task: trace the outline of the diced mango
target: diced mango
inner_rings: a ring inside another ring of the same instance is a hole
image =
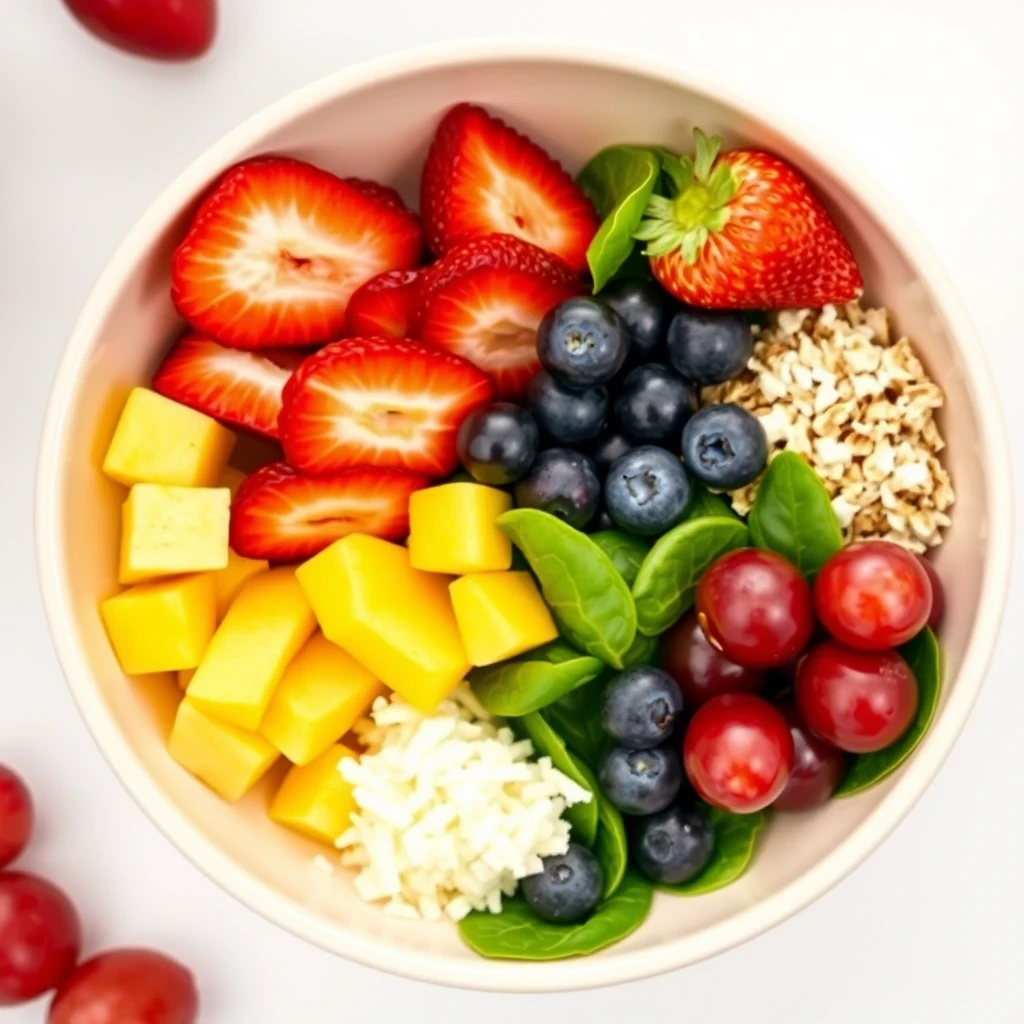
[[[119,582],[128,584],[158,576],[222,569],[228,565],[228,536],[230,513],[230,492],[225,488],[199,488],[146,484],[133,485],[122,508],[122,527]]]
[[[229,802],[239,800],[263,776],[279,756],[277,749],[260,735],[244,731],[207,715],[186,697],[179,706],[169,741],[169,750],[172,758]]]
[[[195,668],[202,658],[217,626],[213,581],[207,573],[138,585],[102,602],[100,610],[115,653],[125,674],[135,675]]]
[[[471,663],[476,666],[489,665],[512,657],[558,638],[557,628],[532,576],[526,572],[498,572],[467,575],[451,583],[450,592],[461,635]]]
[[[512,548],[509,538],[496,525],[497,518],[512,507],[512,499],[506,492],[474,483],[453,483],[421,490],[411,496],[409,505],[410,531],[408,546],[412,567],[422,570],[457,575],[475,572],[506,570],[511,566]]]
[[[218,486],[228,488],[233,500],[239,488],[247,476],[244,472],[228,465],[222,472],[218,482]]]
[[[177,682],[180,690],[185,691],[187,690],[188,686],[195,674],[195,668],[191,669],[186,669],[178,670],[177,675]]]
[[[213,637],[187,690],[188,698],[199,709],[243,729],[254,731],[258,728],[275,689],[287,665],[314,631],[316,624],[313,612],[291,568],[284,567],[265,572],[254,577],[242,588]]]
[[[449,577],[423,572],[412,568],[406,548],[363,534],[352,534],[336,542],[298,568],[295,573],[310,600],[325,636],[346,650],[382,682],[424,713],[431,713],[464,677],[470,666],[461,641],[448,590]]]
[[[343,757],[353,758],[358,755],[340,743],[331,746],[312,762],[304,766],[292,767],[270,805],[269,815],[274,821],[298,831],[318,841],[333,844],[348,826],[351,814],[355,807],[351,786],[339,775],[338,766]]]
[[[293,764],[306,765],[347,733],[354,723],[386,689],[373,675],[350,655],[320,633],[316,633],[287,667],[267,710],[260,730]]]
[[[248,559],[229,549],[227,566],[213,574],[218,620],[223,619],[234,600],[245,584],[256,575],[268,569],[269,561]]]
[[[194,487],[215,487],[234,447],[235,435],[212,418],[145,388],[134,388],[128,397],[104,460],[103,469],[107,475],[128,486],[139,482]]]

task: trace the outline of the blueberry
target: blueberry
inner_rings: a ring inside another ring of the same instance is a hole
[[[679,305],[672,297],[654,281],[639,279],[626,279],[610,283],[600,294],[600,300],[614,309],[625,322],[632,341],[630,359],[637,363],[649,360],[660,354],[664,347],[669,325]]]
[[[714,851],[714,833],[706,810],[700,805],[686,806],[674,805],[656,814],[639,820],[632,832],[631,843],[634,861],[647,877],[657,884],[679,884],[696,876],[708,865]]]
[[[636,441],[669,446],[678,445],[681,429],[698,408],[697,390],[670,367],[659,364],[645,364],[631,371],[619,387],[614,406],[616,418],[627,435]]]
[[[582,388],[608,383],[623,366],[629,350],[630,340],[626,323],[612,308],[593,298],[573,298],[563,302],[544,317],[537,330],[537,352],[541,363],[551,374],[570,387]]]
[[[664,449],[651,446],[642,446],[618,458],[610,469],[605,484],[605,500],[610,516],[620,528],[639,534],[651,536],[659,535],[682,521],[690,496],[690,482],[685,469],[677,457]]]
[[[671,362],[682,375],[700,385],[711,385],[726,381],[738,375],[746,366],[753,352],[753,335],[748,320],[742,314],[686,309],[675,314],[668,331],[668,351]]]
[[[542,872],[524,877],[520,883],[523,896],[533,911],[544,920],[559,923],[572,923],[586,919],[597,907],[601,899],[604,881],[602,869],[594,854],[580,844],[570,843],[566,853],[542,858]]]
[[[540,509],[558,517],[577,529],[584,529],[594,517],[599,507],[601,488],[592,461],[580,453],[564,448],[551,448],[538,454],[531,473],[516,485],[515,496],[517,506]]]
[[[660,746],[650,749],[639,750],[623,747],[613,747],[602,757],[599,774],[602,791],[611,803],[624,814],[643,815],[653,814],[669,806],[677,796],[682,785],[683,773],[680,754],[675,747]]]
[[[620,457],[636,447],[635,443],[630,440],[621,432],[611,432],[603,435],[585,448],[586,452],[593,461],[598,475],[601,479],[605,478],[612,464]]]
[[[672,737],[676,723],[682,718],[683,702],[680,688],[671,675],[661,669],[650,667],[635,667],[618,673],[609,682],[605,690],[602,712],[602,724],[605,731],[615,742],[634,749],[648,749],[666,742]]]
[[[741,407],[733,404],[716,404],[707,406],[695,414],[684,427],[682,438],[683,459],[689,471],[707,486],[724,490],[731,490],[745,486],[758,477],[767,464],[768,444],[764,428],[756,417]]]
[[[528,473],[536,457],[539,443],[539,430],[534,418],[527,410],[510,403],[493,403],[471,413],[460,426],[457,439],[458,454],[463,465],[475,480],[485,484],[502,485],[518,480]]]
[[[597,386],[581,390],[572,389],[562,384],[547,372],[542,371],[532,379],[529,389],[527,399],[537,423],[546,435],[563,444],[575,444],[596,438],[604,426],[608,410],[608,394],[604,387]]]

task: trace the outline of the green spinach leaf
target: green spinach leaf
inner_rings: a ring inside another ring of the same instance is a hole
[[[928,627],[901,648],[900,652],[913,670],[918,685],[919,703],[915,718],[905,734],[888,748],[873,753],[856,755],[835,792],[835,796],[849,796],[863,791],[882,781],[906,761],[919,744],[930,726],[937,709],[942,686],[942,659],[940,646],[933,632]]]
[[[662,536],[654,545],[644,561],[633,587],[638,630],[645,635],[656,636],[671,627],[692,605],[697,584],[704,571],[721,555],[728,551],[745,546],[748,528],[741,522],[732,518],[710,517],[686,521]]]
[[[587,536],[550,514],[533,509],[515,509],[500,516],[497,522],[526,557],[565,639],[578,648],[616,668],[621,668],[636,635],[636,613],[630,589],[604,551]]]
[[[459,923],[460,936],[469,947],[484,957],[523,960],[552,960],[592,954],[623,939],[636,930],[648,916],[653,898],[653,889],[650,883],[630,868],[615,894],[603,902],[589,919],[579,924],[555,924],[540,920],[520,897],[507,900],[502,913],[495,915],[473,912]]]
[[[640,224],[649,199],[661,177],[661,163],[657,154],[646,148],[616,144],[603,150],[590,160],[580,173],[577,180],[585,194],[592,201],[603,220],[587,251],[587,258],[594,283],[594,293],[599,292],[631,255],[636,244],[633,236]]]
[[[749,517],[750,538],[757,547],[772,550],[784,556],[807,575],[814,576],[828,559],[843,547],[842,530],[826,489],[818,475],[797,452],[786,451],[779,454],[771,461],[759,486]]]
[[[544,709],[543,715],[573,751],[591,765],[597,765],[605,747],[606,739],[601,720],[604,690],[603,680],[597,680],[566,695]]]
[[[590,539],[603,550],[628,585],[632,586],[641,565],[650,547],[649,543],[639,537],[616,530],[606,530],[590,534]]]
[[[709,814],[715,838],[715,844],[712,859],[700,874],[686,882],[675,885],[658,885],[660,890],[676,895],[689,896],[704,894],[723,888],[737,879],[745,872],[753,857],[758,836],[767,820],[767,814],[762,811],[751,814],[739,815],[715,808],[709,808]]]
[[[708,491],[704,486],[694,484],[694,489],[685,516],[685,521],[703,518],[730,518],[739,519],[739,517],[728,502],[720,496]]]
[[[657,666],[659,657],[660,641],[658,637],[644,635],[638,631],[633,644],[623,659],[623,668],[631,668],[639,666]]]

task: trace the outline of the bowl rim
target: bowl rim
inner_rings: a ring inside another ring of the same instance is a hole
[[[945,272],[907,216],[848,154],[829,140],[822,139],[714,81],[627,50],[529,41],[470,40],[422,47],[362,62],[309,83],[257,112],[202,153],[157,198],[120,243],[90,293],[72,329],[53,382],[39,447],[35,500],[36,555],[44,609],[62,670],[93,738],[131,796],[154,823],[208,877],[255,912],[300,937],[358,963],[412,979],[477,990],[531,992],[569,991],[639,980],[695,963],[757,936],[807,906],[854,870],[897,826],[934,778],[963,728],[978,695],[994,649],[1008,586],[1013,515],[1009,447],[998,395],[976,331]],[[930,284],[955,342],[965,356],[967,386],[980,423],[981,441],[991,470],[987,475],[988,544],[976,623],[968,642],[957,683],[942,716],[871,815],[838,846],[781,891],[700,932],[650,948],[548,963],[461,959],[393,947],[384,940],[357,938],[326,922],[241,869],[181,813],[148,774],[99,696],[75,629],[64,578],[62,519],[58,498],[72,396],[96,336],[139,254],[166,227],[167,215],[195,197],[208,182],[271,129],[330,99],[391,79],[441,67],[535,60],[565,63],[636,74],[719,101],[766,124],[797,148],[814,155],[893,235],[908,260]]]

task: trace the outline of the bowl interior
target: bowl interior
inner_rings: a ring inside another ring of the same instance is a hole
[[[871,850],[921,790],[959,728],[978,682],[958,679],[991,574],[989,480],[976,386],[942,298],[864,193],[789,136],[745,110],[671,78],[652,76],[620,62],[493,56],[392,65],[387,74],[344,75],[307,91],[246,126],[201,160],[158,203],[115,258],[76,330],[54,397],[40,478],[40,556],[50,618],[66,669],[90,726],[129,787],[169,835],[210,874],[260,911],[322,945],[367,963],[419,977],[470,986],[547,989],[620,980],[690,962],[756,933],[818,894]],[[937,725],[910,767],[867,795],[832,803],[818,813],[774,820],[753,868],[737,885],[692,901],[660,896],[649,922],[628,941],[588,961],[523,966],[483,961],[462,947],[452,928],[396,921],[357,900],[343,871],[331,877],[311,865],[317,847],[269,823],[264,810],[275,775],[237,806],[225,805],[169,759],[164,744],[179,693],[170,678],[128,679],[119,671],[96,611],[98,600],[116,591],[116,547],[122,489],[103,477],[98,467],[128,388],[147,382],[179,325],[168,296],[168,258],[204,185],[234,159],[269,150],[304,158],[338,173],[387,180],[415,200],[421,161],[440,112],[464,98],[485,104],[548,147],[573,169],[604,144],[625,140],[685,147],[694,123],[735,143],[765,146],[796,162],[812,180],[851,240],[868,281],[868,299],[891,306],[899,329],[911,336],[948,397],[943,424],[949,443],[948,460],[959,493],[955,522],[937,563],[947,582],[949,605],[944,638],[948,681]]]

